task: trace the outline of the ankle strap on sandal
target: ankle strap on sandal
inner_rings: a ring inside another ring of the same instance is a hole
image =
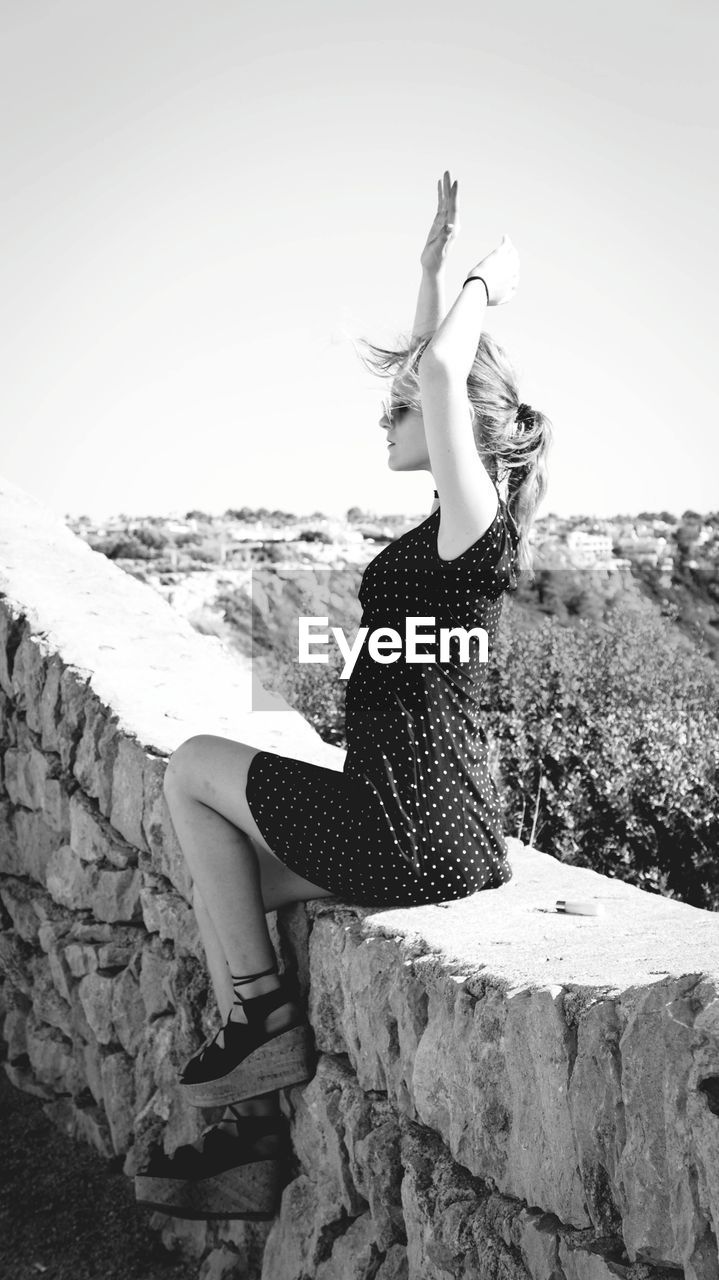
[[[230,974],[231,980],[233,987],[253,981],[259,978],[273,973],[277,973],[277,960],[267,969],[258,973],[237,975]]]
[[[274,990],[251,998],[238,997],[248,1024],[253,1025],[263,1022],[269,1013],[288,1003],[287,994],[282,985]]]

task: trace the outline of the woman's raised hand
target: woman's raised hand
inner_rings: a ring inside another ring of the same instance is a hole
[[[505,304],[513,297],[518,287],[520,266],[518,252],[506,233],[497,247],[474,267],[467,275],[482,276],[487,285],[489,305],[496,306]]]
[[[437,210],[421,257],[422,269],[426,272],[437,272],[443,267],[448,248],[459,232],[460,227],[457,209],[457,181],[451,184],[449,171],[445,171],[442,179],[437,182],[438,196]]]

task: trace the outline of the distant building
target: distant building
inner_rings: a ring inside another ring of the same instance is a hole
[[[613,542],[610,534],[590,533],[582,529],[574,529],[567,534],[566,544],[573,561],[578,567],[597,568],[615,568],[613,552]]]
[[[615,547],[620,554],[628,558],[635,563],[649,565],[656,568],[665,557],[668,540],[664,537],[657,537],[652,534],[638,532],[634,529],[630,536],[620,536],[615,542]]]
[[[567,537],[567,544],[570,549],[583,552],[588,555],[595,557],[605,557],[613,553],[613,544],[611,536],[605,533],[590,533],[578,528],[570,532]]]

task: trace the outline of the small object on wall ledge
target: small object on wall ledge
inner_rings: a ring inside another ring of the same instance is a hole
[[[597,902],[588,900],[557,900],[556,905],[557,912],[568,914],[585,915],[599,915],[603,913],[603,908],[601,904]]]

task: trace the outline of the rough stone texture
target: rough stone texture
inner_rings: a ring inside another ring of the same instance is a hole
[[[245,1259],[236,1252],[223,1245],[219,1248],[211,1250],[206,1256],[200,1269],[198,1280],[241,1280],[247,1273]]]
[[[306,1086],[282,1094],[296,1153],[277,1218],[271,1223],[188,1223],[154,1215],[164,1243],[194,1255],[203,1280],[240,1276],[269,1280],[427,1280],[484,1276],[504,1280],[655,1280],[681,1271],[690,1280],[719,1280],[719,922],[717,916],[633,889],[513,843],[511,884],[457,903],[409,910],[362,909],[331,900],[296,905],[267,917],[281,966],[296,969],[319,1049],[317,1076]],[[43,1098],[57,1124],[134,1172],[158,1142],[169,1152],[198,1136],[206,1119],[177,1095],[177,1069],[217,1022],[190,898],[191,884],[162,793],[163,773],[171,751],[194,733],[215,733],[340,769],[343,753],[325,745],[303,719],[254,683],[251,673],[216,640],[197,635],[158,595],[91,550],[29,497],[0,480],[0,1006],[10,1079]],[[597,919],[556,915],[554,901],[573,897],[597,897],[606,909]]]
[[[139,919],[141,882],[139,873],[133,869],[122,871],[101,868],[83,863],[69,846],[63,846],[51,854],[45,866],[44,873],[46,887],[55,901],[71,909],[89,911],[95,919],[112,922]]]
[[[93,807],[79,790],[70,797],[69,807],[70,847],[73,853],[84,862],[102,863],[108,862],[113,866],[124,870],[130,865],[137,862],[137,852],[132,845],[119,838],[117,833],[110,825]]]
[[[450,906],[397,911],[335,910],[316,903],[310,943],[311,974],[310,1009],[320,1049],[347,1055],[364,1090],[385,1090],[398,1109],[441,1135],[458,1162],[506,1193],[550,1211],[569,1226],[620,1234],[631,1258],[683,1266],[701,1276],[705,1234],[717,1231],[716,1158],[718,1127],[710,1102],[719,1070],[717,917],[560,863],[538,852],[513,848],[514,881],[501,889]],[[546,905],[558,897],[599,895],[607,900],[607,913],[600,918],[555,917]],[[687,947],[686,974],[666,970],[683,944]],[[598,947],[607,946],[603,983],[597,981]]]

